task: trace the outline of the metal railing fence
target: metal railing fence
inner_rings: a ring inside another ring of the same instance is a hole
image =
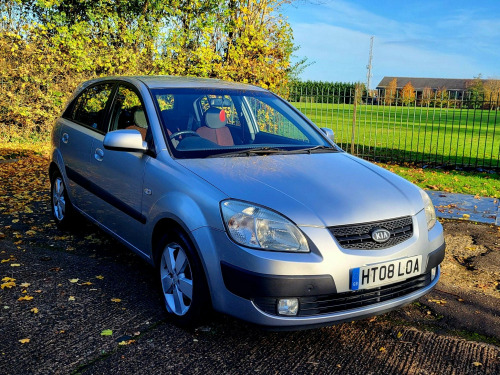
[[[287,99],[319,127],[328,127],[334,131],[336,142],[343,149],[357,156],[374,161],[402,163],[409,163],[424,166],[440,166],[453,168],[500,169],[500,93],[479,95],[469,91],[420,92],[415,91],[401,95],[401,90],[391,93],[382,91],[372,91],[369,96],[365,91],[348,90],[340,91],[331,90],[296,90],[291,89],[277,93]]]

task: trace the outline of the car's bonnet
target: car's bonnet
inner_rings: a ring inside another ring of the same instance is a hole
[[[299,225],[320,226],[330,226],[375,221],[415,214],[423,208],[422,200],[415,186],[403,179],[383,169],[344,153],[319,153],[315,154],[281,155],[195,159],[180,159],[178,162],[232,198],[253,202],[273,209],[283,214]]]

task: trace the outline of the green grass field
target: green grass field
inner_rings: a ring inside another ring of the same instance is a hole
[[[470,166],[474,167],[495,168],[500,167],[500,110],[454,109],[446,108],[409,107],[359,104],[357,107],[354,143],[356,155],[382,161],[409,162],[421,164]],[[350,151],[353,122],[353,104],[291,103],[319,126],[331,128],[335,133],[336,142],[345,150]]]

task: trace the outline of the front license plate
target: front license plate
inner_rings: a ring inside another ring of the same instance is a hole
[[[422,260],[422,256],[420,255],[387,262],[377,263],[362,267],[351,269],[351,290],[365,289],[393,283],[404,280],[417,275],[421,274]]]

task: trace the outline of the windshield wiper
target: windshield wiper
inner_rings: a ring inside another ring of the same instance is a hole
[[[207,156],[208,158],[217,157],[221,157],[242,156],[261,155],[281,153],[287,153],[288,151],[284,149],[278,148],[269,147],[257,147],[248,149],[238,150],[226,152],[218,153]]]
[[[338,152],[335,148],[328,146],[321,145],[317,145],[312,147],[289,150],[281,148],[265,146],[241,150],[234,150],[232,151],[219,153],[207,156],[208,158],[217,157],[247,156],[258,155],[283,154],[293,154],[308,153],[310,154],[316,152]]]
[[[330,146],[318,145],[313,147],[303,148],[289,151],[291,152],[289,153],[302,153],[306,152],[310,154],[314,152],[319,151],[337,152],[337,150]]]

